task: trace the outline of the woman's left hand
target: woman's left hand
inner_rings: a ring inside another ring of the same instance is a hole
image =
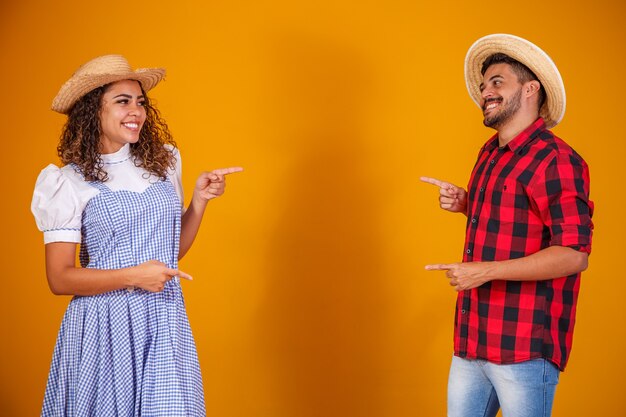
[[[194,191],[194,198],[197,197],[201,199],[205,202],[212,199],[220,196],[224,193],[225,187],[225,177],[226,175],[243,171],[243,168],[239,167],[232,167],[228,168],[218,169],[208,172],[201,173],[196,182],[196,185]]]

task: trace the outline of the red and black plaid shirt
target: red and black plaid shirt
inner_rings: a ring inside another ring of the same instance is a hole
[[[540,118],[505,146],[499,149],[497,135],[491,138],[480,151],[468,185],[467,223],[464,262],[508,260],[527,256],[553,245],[570,247],[590,254],[591,249],[593,204],[589,199],[589,174],[587,164],[575,151],[545,127],[544,121]],[[494,280],[479,287],[459,293],[456,307],[454,347],[456,356],[472,359],[478,358],[501,364],[514,363],[542,357],[564,370],[571,348],[580,278],[580,274],[540,281],[512,281]]]

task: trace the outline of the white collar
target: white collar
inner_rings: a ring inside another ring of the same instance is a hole
[[[131,154],[130,153],[130,144],[127,143],[121,148],[117,151],[113,153],[107,154],[101,154],[100,156],[103,163],[108,164],[114,164],[123,162],[129,159]]]

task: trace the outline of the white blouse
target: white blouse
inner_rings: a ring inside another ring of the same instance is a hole
[[[100,193],[98,189],[92,186],[70,165],[60,168],[50,163],[38,176],[31,205],[31,210],[35,217],[38,228],[44,233],[44,243],[59,242],[81,243],[82,213],[89,200]],[[152,184],[161,179],[140,167],[136,167],[130,154],[130,147],[128,143],[115,153],[100,155],[109,178],[104,184],[113,191],[124,190],[136,192],[142,192]],[[168,172],[168,178],[173,184],[182,206],[183,202],[182,177],[182,167],[181,160],[178,150],[174,147],[173,152],[176,159],[175,170]]]

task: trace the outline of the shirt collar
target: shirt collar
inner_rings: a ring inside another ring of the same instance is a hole
[[[521,132],[504,146],[503,149],[507,148],[514,152],[525,144],[530,140],[536,137],[541,131],[545,130],[545,121],[540,117],[534,122]],[[490,151],[498,147],[498,135],[497,133],[489,139],[485,146],[485,149]]]
[[[113,164],[123,162],[128,159],[129,159],[130,155],[130,144],[126,143],[121,149],[116,152],[108,154],[100,154],[101,159],[104,164]]]

